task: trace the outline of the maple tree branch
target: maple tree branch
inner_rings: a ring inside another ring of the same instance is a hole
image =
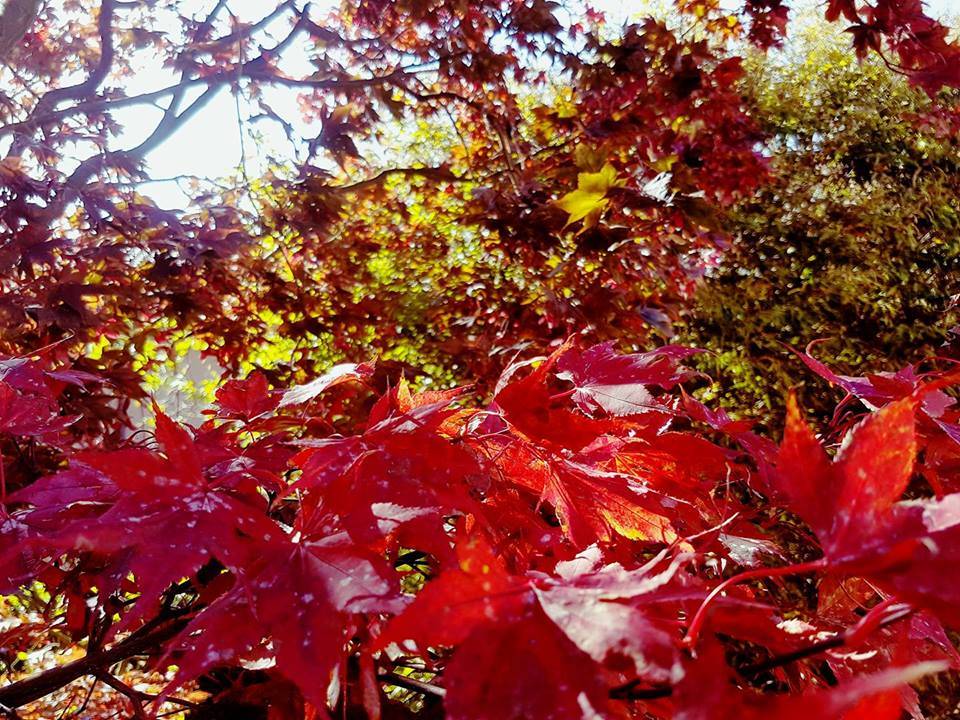
[[[133,711],[133,716],[139,720],[145,720],[146,714],[143,706],[143,702],[139,692],[134,689],[107,672],[98,672],[95,677],[103,682],[126,697],[130,701]]]
[[[262,55],[247,62],[203,77],[190,78],[150,92],[127,97],[91,99],[59,110],[51,109],[43,114],[36,114],[36,108],[27,119],[0,127],[0,137],[29,130],[45,123],[78,115],[105,112],[131,106],[150,103],[197,86],[215,87],[234,83],[239,75],[262,83],[322,90],[343,90],[362,89],[395,82],[399,79],[410,74],[429,72],[429,70],[408,70],[403,67],[385,75],[366,78],[343,78],[333,79],[289,78],[266,71]]]
[[[829,650],[842,647],[849,641],[845,633],[841,632],[832,637],[793,651],[779,655],[740,668],[739,672],[743,675],[754,675],[788,665],[794,662],[808,658]]]
[[[100,55],[96,65],[85,80],[73,85],[53,89],[44,94],[36,104],[24,122],[18,124],[25,129],[31,129],[36,127],[44,117],[54,110],[58,104],[66,100],[79,99],[96,91],[107,75],[113,63],[115,52],[112,36],[115,5],[115,0],[103,0],[99,12],[97,23],[100,42]],[[23,142],[14,142],[7,157],[15,157],[21,155],[23,148]]]
[[[257,21],[244,27],[240,27],[227,34],[204,43],[200,54],[210,53],[247,39],[256,32],[260,30],[289,9],[294,8],[293,0],[286,0],[277,5],[274,9]],[[201,27],[208,27],[216,13],[225,5],[225,3],[218,3],[207,20]],[[287,42],[290,37],[296,34],[299,29],[295,26],[293,31],[281,42]],[[270,49],[271,53],[277,53],[279,46]]]
[[[127,697],[134,705],[135,709],[140,708],[140,714],[136,717],[146,717],[141,704],[151,703],[161,698],[161,696],[139,691],[120,680],[108,672],[104,671],[95,675],[98,679]],[[163,698],[164,702],[192,709],[198,709],[198,704],[179,697],[170,696]]]
[[[801,648],[735,669],[739,674],[746,677],[788,665],[792,663],[845,645],[861,636],[864,620],[857,625],[837,633],[831,637]],[[610,690],[610,698],[631,701],[659,699],[671,696],[673,692],[673,686],[640,687],[641,681],[635,680]],[[446,696],[446,689],[441,686],[391,672],[379,674],[379,679],[389,684],[426,694],[441,697]],[[879,630],[912,615],[916,610],[908,606],[895,607],[892,612],[872,623],[867,623],[871,630]],[[889,609],[894,600],[889,600],[876,607],[877,611]]]
[[[148,137],[138,145],[127,150],[118,150],[92,156],[82,161],[66,180],[60,193],[46,210],[45,216],[48,222],[59,216],[68,203],[72,201],[93,176],[110,165],[129,164],[133,161],[141,159],[168,138],[207,105],[220,89],[220,85],[211,85],[182,112],[176,113],[183,93],[178,93],[174,96],[160,121]]]
[[[453,174],[448,168],[440,167],[406,168],[388,168],[369,178],[345,185],[333,186],[329,189],[338,192],[349,192],[363,189],[370,186],[380,184],[388,178],[397,175],[407,177],[413,177],[417,176],[451,182],[470,182],[470,178],[463,178]]]
[[[215,5],[197,27],[193,35],[193,41],[197,42],[205,40],[210,31],[217,16],[227,5],[227,0],[217,0]]]
[[[481,113],[487,116],[487,109],[480,103],[456,92],[448,91],[424,92],[419,92],[400,83],[391,83],[394,87],[421,102],[427,102],[437,100],[450,100],[464,104]]]
[[[345,37],[333,30],[321,26],[309,18],[306,11],[299,13],[301,23],[308,33],[312,38],[323,43],[333,43],[345,46],[361,46],[375,44],[382,41],[380,37],[360,38],[351,39]]]
[[[118,151],[123,155],[130,157],[143,157],[169,137],[179,128],[208,104],[219,89],[219,86],[210,86],[185,109],[181,112],[176,113],[179,97],[175,96],[163,117],[149,137],[136,147],[126,151]]]
[[[408,69],[404,67],[400,67],[386,74],[367,78],[343,78],[331,79],[297,78],[279,75],[272,71],[267,71],[261,55],[242,65],[243,75],[248,78],[287,87],[333,90],[360,89],[387,84],[392,84],[398,80],[411,75],[431,72],[431,68],[422,68]]]
[[[50,215],[57,215],[81,188],[100,170],[110,163],[112,159],[128,161],[142,158],[166,140],[210,102],[216,93],[225,82],[209,83],[202,93],[184,111],[179,111],[180,103],[187,89],[195,79],[185,80],[182,75],[179,83],[174,86],[173,96],[160,121],[148,137],[135,147],[124,151],[109,152],[99,156],[94,156],[80,163],[64,184],[65,191],[50,210]],[[248,34],[275,17],[291,3],[287,2],[253,26],[243,31]],[[198,33],[210,24],[216,12],[222,5],[218,4],[203,23]],[[242,39],[243,35],[234,33],[226,37]],[[238,72],[246,64],[242,62],[238,64]]]
[[[39,699],[86,675],[101,676],[105,669],[118,662],[137,655],[143,654],[175,636],[187,626],[188,619],[185,613],[159,619],[152,625],[144,626],[145,632],[136,632],[111,648],[91,653],[73,662],[44,671],[37,675],[12,684],[0,690],[0,706],[14,709]]]

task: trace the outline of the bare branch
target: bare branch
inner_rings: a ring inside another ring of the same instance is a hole
[[[205,91],[184,110],[178,114],[176,112],[179,96],[174,98],[160,122],[148,138],[139,145],[127,151],[121,153],[129,158],[134,157],[138,158],[143,157],[165,140],[210,102],[219,90],[221,86],[215,85],[207,87]]]

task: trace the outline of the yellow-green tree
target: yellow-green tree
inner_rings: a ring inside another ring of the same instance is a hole
[[[823,386],[783,344],[801,349],[813,340],[826,339],[814,352],[822,359],[853,374],[897,367],[934,353],[957,320],[955,297],[960,288],[960,148],[956,139],[929,120],[930,100],[877,59],[859,62],[845,46],[846,38],[822,24],[813,23],[780,54],[749,61],[745,87],[756,117],[770,137],[767,147],[772,179],[753,196],[737,205],[728,219],[732,248],[698,290],[685,339],[716,351],[701,362],[717,378],[728,401],[736,394],[740,408],[749,397],[757,410],[779,406],[789,386],[810,385],[822,395]],[[807,405],[819,403],[816,392],[809,392]],[[944,93],[940,99],[948,104],[957,99]]]

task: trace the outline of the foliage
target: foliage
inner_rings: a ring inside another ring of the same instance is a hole
[[[782,344],[798,348],[820,339],[816,354],[849,371],[881,370],[935,354],[958,319],[955,304],[959,291],[960,235],[955,201],[960,191],[960,157],[955,135],[915,120],[931,110],[930,101],[879,62],[856,62],[822,23],[813,23],[780,57],[756,60],[745,76],[756,118],[768,137],[771,179],[728,215],[733,248],[698,290],[685,340],[716,351],[717,356],[704,356],[703,367],[723,382],[726,403],[732,407],[781,408],[787,389],[804,384],[804,367]],[[816,387],[802,393],[808,404],[825,411],[830,407]],[[944,106],[956,105],[956,95],[940,98]]]
[[[611,34],[593,11],[568,11],[547,0],[419,3],[363,0],[326,17],[290,1],[267,6],[260,21],[241,23],[222,1],[200,10],[195,4],[68,0],[42,6],[19,0],[4,5],[9,17],[36,19],[7,55],[0,133],[5,142],[0,230],[7,277],[2,289],[2,350],[15,356],[52,344],[55,356],[106,378],[83,402],[119,434],[128,398],[143,399],[141,375],[186,337],[232,370],[276,344],[288,357],[268,369],[277,383],[301,381],[336,357],[358,360],[372,350],[423,360],[486,387],[517,349],[544,350],[576,328],[595,340],[621,339],[638,344],[669,329],[693,286],[723,245],[715,213],[750,191],[764,177],[758,131],[736,87],[743,70],[731,44],[749,40],[764,48],[782,40],[788,11],[782,0],[750,1],[733,14],[712,0],[682,0],[670,24],[647,17]],[[146,158],[227,89],[251,109],[242,124],[280,128],[291,147],[270,153],[274,170],[224,187],[199,183],[190,213],[163,211],[138,191]],[[918,0],[884,0],[856,5],[832,1],[824,12],[851,23],[856,51],[875,50],[930,93],[955,83],[957,47],[947,42],[947,28],[925,16]],[[380,162],[373,144],[395,118],[407,126],[441,116],[449,120],[454,142],[426,153],[409,166]],[[582,181],[607,167],[610,186],[579,221],[564,211]],[[157,119],[132,146],[120,132],[125,111],[160,104]],[[170,84],[141,92],[137,69],[160,58]],[[398,178],[410,181],[415,196],[383,186]],[[550,78],[558,81],[558,92],[530,93]],[[419,294],[409,284],[429,267]],[[289,110],[291,93],[296,94],[302,117]]]
[[[278,718],[349,714],[467,718],[638,717],[898,717],[903,709],[920,718],[918,698],[906,683],[960,663],[943,627],[957,627],[958,585],[950,577],[960,546],[956,462],[960,452],[960,408],[942,389],[957,381],[956,373],[839,380],[821,365],[815,368],[879,410],[844,418],[849,429],[818,440],[792,401],[780,447],[679,390],[696,377],[680,363],[694,352],[673,345],[643,354],[619,355],[607,344],[581,350],[568,343],[534,364],[524,361],[507,368],[488,407],[471,407],[457,390],[412,394],[404,382],[380,393],[373,365],[342,365],[302,386],[277,392],[259,374],[223,385],[207,422],[192,430],[156,411],[156,432],[114,450],[69,451],[62,417],[52,412],[64,383],[89,381],[34,361],[4,361],[2,431],[24,443],[38,437],[63,450],[66,466],[23,487],[5,487],[0,568],[6,593],[33,582],[46,589],[31,624],[15,626],[21,648],[43,644],[53,630],[86,647],[85,656],[0,688],[4,707],[64,711],[45,696],[86,675],[105,679],[140,717],[173,704],[200,718],[240,711]],[[139,670],[160,678],[160,692],[146,694],[107,672],[139,655],[148,657]],[[923,477],[942,494],[909,501],[903,498],[914,477]],[[210,696],[182,695],[189,682],[202,677]],[[843,439],[835,458],[824,449]]]
[[[178,715],[191,718],[606,718],[923,717],[914,684],[960,664],[948,632],[957,628],[960,408],[948,392],[958,379],[941,364],[851,378],[803,355],[809,369],[848,392],[818,438],[791,401],[780,445],[691,395],[704,377],[689,368],[699,351],[663,342],[697,285],[728,247],[723,216],[768,180],[763,130],[742,91],[744,44],[766,50],[784,41],[789,8],[780,0],[747,0],[733,11],[714,0],[678,0],[668,21],[646,17],[613,31],[595,11],[543,0],[359,0],[326,15],[293,0],[269,4],[252,23],[236,18],[229,3],[8,0],[1,9],[0,184],[0,606],[1,714],[31,718]],[[831,1],[821,10],[831,22],[843,17],[857,55],[881,58],[927,95],[915,119],[950,132],[959,125],[947,97],[960,83],[960,48],[916,0]],[[177,129],[204,113],[222,90],[232,93],[244,138],[262,138],[266,162],[220,182],[193,179],[190,208],[163,210],[142,193],[151,152],[174,148]],[[154,403],[152,429],[131,421],[162,361],[198,349],[233,372],[196,428],[178,423]],[[130,146],[125,111],[153,107],[155,121]],[[281,152],[251,127],[278,127],[289,145]],[[420,141],[416,151],[390,153],[390,133]],[[141,68],[151,63],[170,84],[145,88]],[[414,359],[432,376],[411,386]]]

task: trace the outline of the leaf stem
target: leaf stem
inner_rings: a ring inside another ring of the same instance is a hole
[[[187,626],[189,619],[185,613],[160,617],[144,626],[108,650],[99,650],[75,661],[46,670],[37,675],[0,688],[0,706],[13,709],[39,699],[86,675],[100,676],[102,671],[115,663],[133,656],[146,653],[180,633]]]
[[[696,645],[710,606],[717,597],[731,586],[753,579],[778,577],[796,574],[802,574],[816,571],[825,567],[826,563],[824,557],[814,561],[775,568],[758,568],[735,575],[717,585],[706,597],[695,614],[689,626],[688,631],[682,642],[683,646],[692,650]]]
[[[785,653],[745,666],[735,668],[739,674],[745,677],[755,676],[759,673],[782,667],[832,649],[848,646],[855,646],[870,632],[879,630],[907,618],[916,611],[913,607],[898,603],[892,599],[876,606],[854,626],[808,646]],[[641,681],[635,680],[610,690],[610,698],[631,701],[666,698],[673,694],[673,686],[640,687]]]
[[[566,399],[570,397],[577,392],[578,388],[575,387],[568,390],[558,393],[552,395],[548,398],[549,402],[555,402],[560,401]]]

